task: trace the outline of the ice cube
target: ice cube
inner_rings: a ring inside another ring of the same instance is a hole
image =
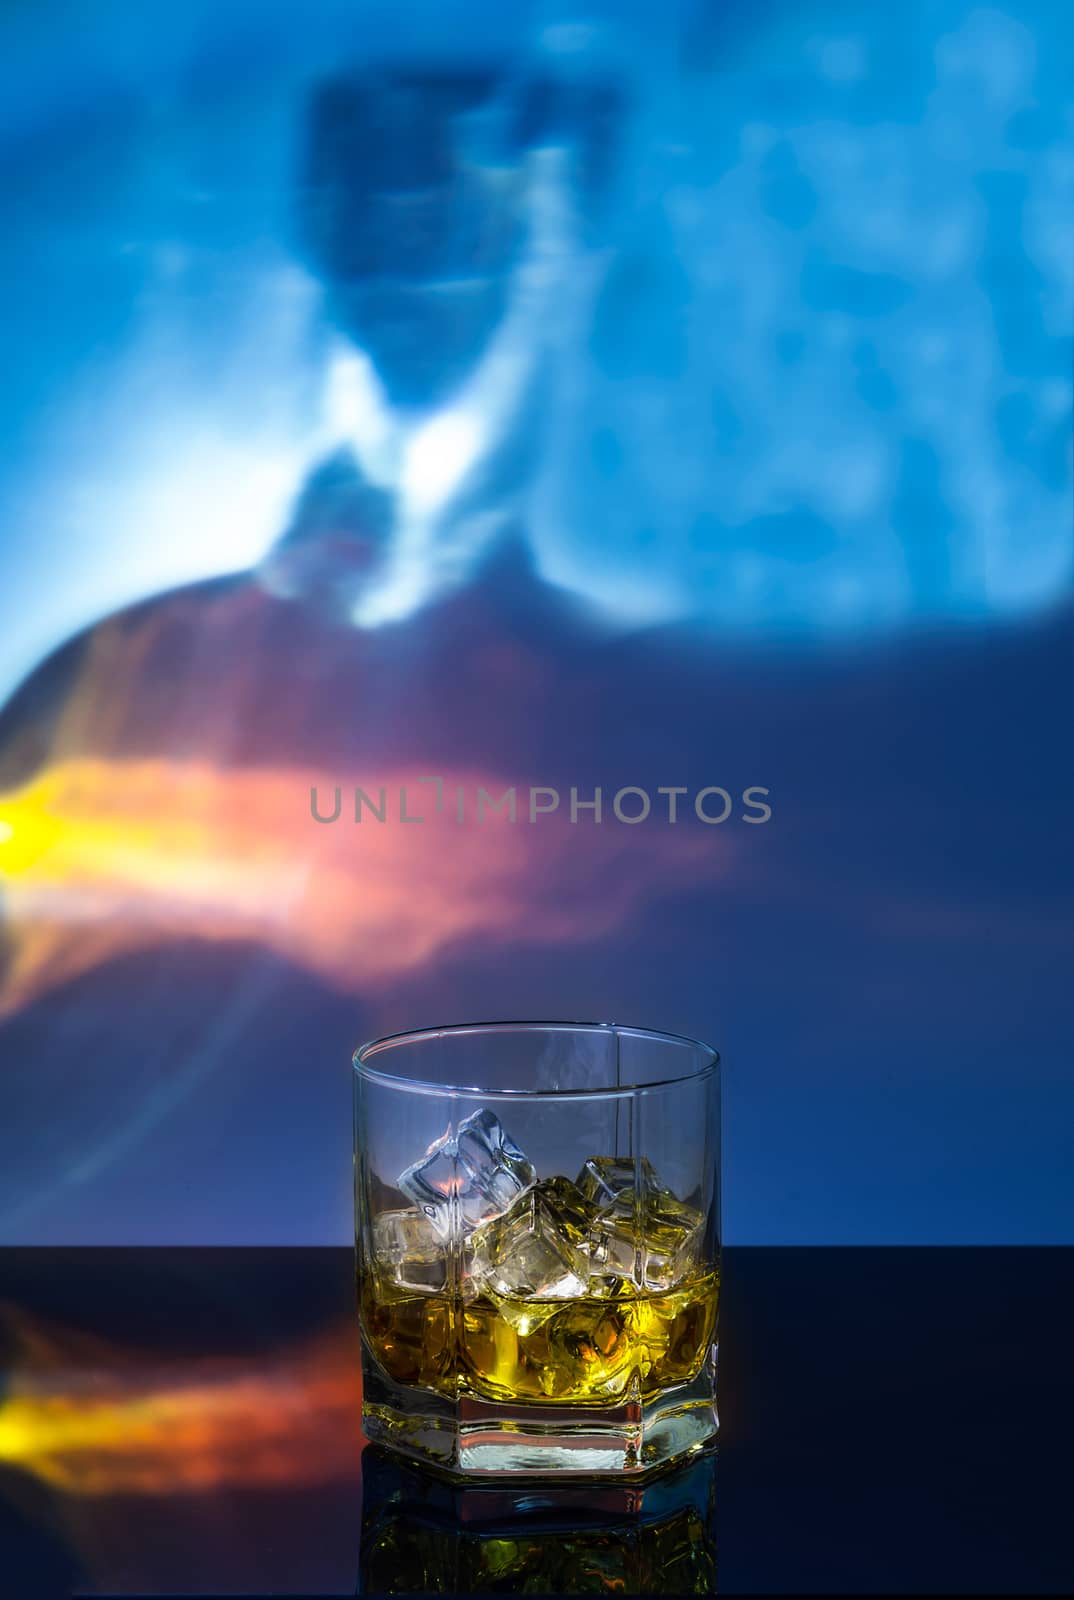
[[[597,1157],[587,1159],[578,1177],[578,1188],[597,1208],[597,1219],[589,1235],[588,1249],[593,1275],[592,1289],[605,1295],[616,1279],[629,1279],[636,1287],[656,1291],[668,1289],[686,1275],[697,1256],[703,1234],[703,1217],[696,1209],[681,1202],[662,1185],[647,1157]]]
[[[668,1190],[641,1193],[625,1188],[611,1205],[600,1209],[589,1235],[588,1252],[594,1276],[606,1280],[613,1276],[632,1280],[638,1288],[654,1291],[668,1290],[684,1278],[697,1259],[704,1231],[704,1219],[700,1212],[676,1199]]]
[[[505,1214],[485,1223],[472,1235],[471,1271],[479,1287],[498,1298],[504,1312],[533,1321],[531,1301],[574,1299],[586,1293],[589,1271],[585,1245],[594,1220],[593,1210],[571,1181],[561,1176],[539,1181],[518,1197]]]
[[[577,1186],[585,1197],[600,1206],[613,1203],[624,1190],[634,1190],[636,1186],[635,1167],[639,1169],[639,1187],[644,1191],[656,1193],[662,1189],[648,1158],[642,1157],[636,1162],[632,1157],[591,1157],[585,1162],[577,1180]]]
[[[447,1280],[447,1259],[443,1242],[424,1213],[417,1209],[382,1212],[373,1221],[373,1249],[375,1258],[399,1286],[431,1294],[444,1288]]]
[[[459,1162],[475,1187],[479,1187],[502,1213],[510,1206],[517,1196],[536,1181],[536,1170],[523,1152],[508,1135],[493,1113],[484,1108],[460,1123],[456,1138]]]
[[[481,1109],[462,1121],[454,1134],[448,1133],[435,1142],[423,1158],[400,1174],[397,1185],[422,1211],[442,1240],[463,1236],[482,1223],[503,1213],[536,1179],[536,1170],[490,1110]]]
[[[621,1397],[629,1382],[632,1368],[637,1367],[641,1351],[639,1343],[632,1335],[633,1306],[636,1302],[586,1298],[564,1308],[549,1324],[547,1335],[549,1358],[545,1371],[552,1380],[552,1385],[541,1384],[548,1394],[554,1397],[556,1378],[576,1386],[580,1380],[588,1394]]]

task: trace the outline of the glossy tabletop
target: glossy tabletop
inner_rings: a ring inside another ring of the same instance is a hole
[[[721,1335],[719,1459],[631,1494],[595,1487],[513,1503],[476,1486],[459,1491],[398,1471],[363,1447],[351,1253],[343,1249],[25,1250],[0,1253],[0,1590],[20,1595],[347,1595],[382,1592],[533,1592],[547,1570],[550,1592],[570,1592],[563,1572],[577,1573],[577,1592],[864,1593],[1062,1592],[1074,1586],[1069,1512],[1074,1251],[1022,1249],[727,1249]]]

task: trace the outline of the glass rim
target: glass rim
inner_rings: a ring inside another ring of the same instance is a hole
[[[720,1052],[701,1039],[631,1024],[556,1019],[506,1020],[449,1024],[399,1032],[370,1039],[355,1051],[352,1058],[354,1071],[361,1078],[410,1092],[439,1095],[478,1095],[483,1097],[534,1100],[620,1098],[636,1093],[703,1081],[720,1067]],[[394,1073],[368,1065],[371,1058],[400,1046],[454,1035],[535,1032],[542,1030],[627,1035],[680,1046],[686,1045],[708,1057],[698,1066],[677,1076],[599,1088],[582,1086],[571,1088],[492,1088],[478,1084],[448,1084]]]

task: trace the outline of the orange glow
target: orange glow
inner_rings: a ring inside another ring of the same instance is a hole
[[[0,1405],[0,1466],[19,1469],[72,1496],[121,1494],[170,1495],[231,1488],[311,1485],[356,1476],[359,1461],[361,1386],[356,1328],[348,1327],[258,1363],[216,1357],[178,1360],[108,1345],[83,1335],[51,1329],[12,1317],[22,1350]]]
[[[479,938],[542,943],[596,936],[664,887],[711,874],[727,859],[726,846],[691,830],[650,827],[572,825],[562,812],[531,824],[521,819],[512,824],[505,815],[457,824],[452,797],[458,784],[472,801],[479,786],[498,797],[512,781],[488,772],[444,772],[447,805],[436,814],[432,785],[419,783],[420,772],[377,773],[388,794],[389,820],[353,822],[353,788],[372,788],[368,774],[344,783],[341,820],[326,826],[311,819],[310,792],[317,785],[321,814],[332,814],[334,784],[321,773],[283,768],[233,768],[163,759],[107,760],[73,757],[49,765],[20,790],[0,796],[0,890],[13,955],[0,982],[0,1017],[108,959],[169,939],[259,942],[345,991],[413,972],[455,942]],[[410,811],[428,818],[421,826],[398,820],[398,793],[406,785]]]

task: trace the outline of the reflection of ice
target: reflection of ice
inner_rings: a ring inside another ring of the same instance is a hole
[[[427,1154],[400,1175],[397,1185],[428,1217],[437,1234],[445,1240],[464,1235],[482,1222],[505,1211],[536,1179],[536,1170],[491,1112],[484,1108],[462,1121],[454,1135],[449,1133],[436,1142]]]

